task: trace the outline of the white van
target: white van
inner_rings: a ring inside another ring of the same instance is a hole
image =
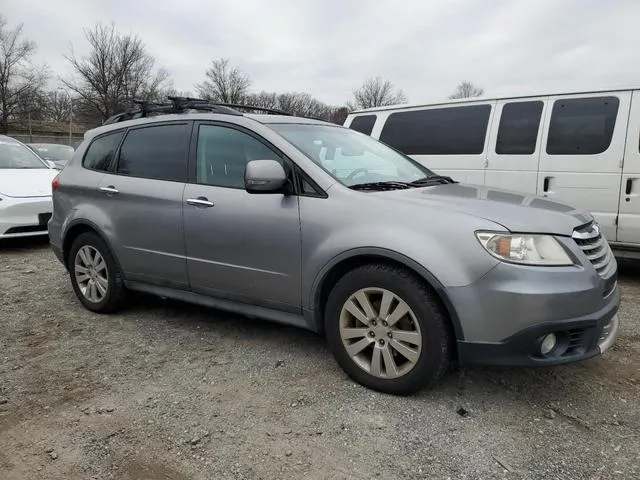
[[[426,105],[382,107],[353,112],[347,118],[344,125],[373,137],[403,152],[437,172],[463,182],[497,187],[557,199],[593,213],[617,256],[640,258],[640,89],[628,89],[489,99],[466,99]],[[533,197],[523,197],[522,203],[530,202]]]

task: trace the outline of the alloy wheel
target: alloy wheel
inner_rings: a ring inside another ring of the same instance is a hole
[[[401,377],[410,371],[417,363],[422,349],[422,336],[419,324],[409,305],[397,295],[387,289],[372,287],[359,290],[349,297],[343,306],[340,315],[340,336],[347,353],[359,367],[376,377],[388,379]]]

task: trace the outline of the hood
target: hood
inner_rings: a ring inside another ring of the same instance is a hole
[[[575,228],[593,220],[592,215],[565,204],[533,195],[481,186],[457,183],[421,188],[384,192],[379,194],[389,196],[399,201],[426,207],[436,208],[440,211],[456,211],[488,220],[501,225],[512,232],[546,233],[570,236]]]
[[[0,169],[0,194],[10,197],[44,197],[52,195],[51,182],[58,172],[56,169],[39,168],[37,169]]]

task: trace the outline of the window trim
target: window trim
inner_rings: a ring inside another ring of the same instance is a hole
[[[120,148],[128,132],[128,128],[120,128],[118,129],[113,129],[93,137],[91,141],[85,150],[82,157],[81,164],[82,168],[90,171],[102,173],[114,173],[114,159],[116,162],[119,155]],[[103,138],[118,133],[122,133],[122,136],[115,150],[114,155],[107,169],[105,170],[101,170],[93,168],[88,167],[85,163],[86,157],[93,144],[98,140]]]
[[[319,187],[315,181],[298,166],[296,165],[294,168],[294,179],[295,183],[296,195],[300,197],[319,198],[325,199],[329,197],[323,189]],[[306,182],[310,184],[313,189],[314,189],[315,193],[304,193],[302,186],[302,182]]]
[[[216,188],[222,188],[246,191],[245,188],[232,187],[199,183],[197,179],[197,145],[200,126],[205,125],[214,126],[233,129],[250,136],[271,150],[283,160],[283,164],[287,177],[287,181],[292,191],[287,193],[288,195],[303,196],[313,196],[302,193],[299,182],[297,178],[299,171],[303,174],[311,185],[318,191],[318,195],[328,198],[328,194],[320,187],[292,160],[280,149],[263,137],[254,131],[242,125],[216,120],[195,120],[193,124],[191,139],[188,170],[187,183],[202,186]]]
[[[108,173],[126,178],[137,178],[156,181],[164,181],[176,183],[186,183],[188,179],[188,162],[190,157],[191,141],[191,137],[193,133],[193,120],[173,120],[171,121],[149,123],[128,127],[119,145],[113,162]],[[188,133],[186,174],[185,175],[184,180],[173,180],[131,175],[125,175],[118,172],[119,159],[122,146],[131,131],[163,126],[169,126],[171,125],[186,125],[190,128]]]
[[[540,143],[541,143],[542,139],[540,135],[544,123],[545,105],[545,101],[541,99],[536,99],[532,100],[520,100],[510,101],[503,103],[500,112],[500,118],[498,119],[498,123],[496,131],[494,150],[494,155],[505,156],[528,156],[535,155]],[[505,106],[517,104],[525,104],[528,103],[538,103],[541,105],[537,128],[532,152],[528,153],[506,153],[498,152],[498,141],[500,137],[500,129],[502,125],[502,121],[504,114]]]

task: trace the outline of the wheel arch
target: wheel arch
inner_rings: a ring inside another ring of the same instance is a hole
[[[73,222],[67,227],[63,236],[62,245],[62,251],[65,268],[68,268],[69,254],[74,241],[79,236],[84,233],[94,233],[102,240],[103,240],[109,249],[111,254],[119,269],[122,271],[118,259],[114,253],[114,249],[108,239],[94,223],[87,220],[78,220]]]
[[[427,286],[431,289],[448,315],[456,340],[463,340],[464,336],[458,315],[446,292],[446,290],[442,284],[429,270],[408,257],[397,252],[381,248],[360,248],[347,251],[333,258],[318,274],[312,288],[311,307],[312,307],[313,323],[316,331],[321,332],[324,328],[324,308],[329,295],[336,282],[349,271],[364,265],[375,263],[381,263],[393,265],[410,271],[424,281]]]

